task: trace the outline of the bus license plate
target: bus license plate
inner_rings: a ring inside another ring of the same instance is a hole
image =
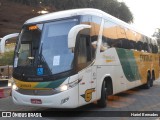
[[[42,104],[42,103],[41,99],[31,99],[31,103],[34,104]]]

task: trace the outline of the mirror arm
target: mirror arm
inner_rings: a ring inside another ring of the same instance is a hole
[[[68,48],[72,48],[76,46],[75,45],[77,35],[79,32],[80,31],[84,29],[91,28],[91,25],[82,24],[74,26],[69,32],[68,35]]]

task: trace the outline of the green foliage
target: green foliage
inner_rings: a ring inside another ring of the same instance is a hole
[[[100,9],[120,19],[128,23],[134,22],[133,21],[133,16],[131,12],[124,2],[119,2],[116,0],[8,0],[11,1],[27,5],[34,6],[50,6],[56,8],[56,10],[63,10],[79,8],[95,8]]]
[[[130,10],[126,5],[124,2],[120,3],[120,7],[117,9],[122,12],[119,12],[119,19],[120,19],[129,23],[133,23],[133,19],[134,19],[132,14]]]
[[[155,38],[160,39],[160,28],[157,28],[154,33],[153,36],[153,37],[157,37]]]
[[[5,52],[4,54],[0,54],[0,66],[8,65],[12,65],[13,63],[13,59],[14,51],[9,51],[11,52]]]
[[[160,46],[160,28],[157,28],[152,36],[155,37],[158,43],[158,46]],[[159,49],[159,54],[160,52],[160,47]]]

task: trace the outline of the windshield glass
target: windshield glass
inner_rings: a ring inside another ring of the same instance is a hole
[[[14,63],[14,67],[17,72],[22,73],[27,75],[51,75],[60,73],[71,70],[73,67],[74,53],[73,49],[69,49],[68,46],[68,34],[71,28],[78,24],[78,19],[65,19],[67,20],[62,20],[50,22],[42,24],[30,25],[25,25],[22,30],[20,36],[19,40],[17,44]],[[43,72],[40,74],[37,71],[39,67],[43,69]],[[23,68],[25,69],[20,69]]]
[[[38,52],[40,41],[41,34],[42,28],[43,25],[41,24],[36,24],[38,25],[27,26],[23,27],[20,37],[18,49],[18,66],[23,66],[30,65],[34,63],[37,56],[38,56]]]
[[[55,74],[66,71],[71,70],[73,66],[72,65],[74,57],[74,54],[72,50],[68,48],[68,34],[71,28],[77,24],[78,20],[76,19],[68,19],[70,20],[65,20],[48,23],[44,24],[44,27],[41,47],[42,61],[46,63],[49,68],[51,73],[54,74]]]

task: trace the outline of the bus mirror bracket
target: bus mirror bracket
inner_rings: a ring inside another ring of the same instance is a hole
[[[79,32],[84,29],[89,28],[91,28],[91,25],[79,24],[81,25],[77,25],[73,27],[72,27],[68,34],[68,48],[72,48],[75,47],[76,38]]]

